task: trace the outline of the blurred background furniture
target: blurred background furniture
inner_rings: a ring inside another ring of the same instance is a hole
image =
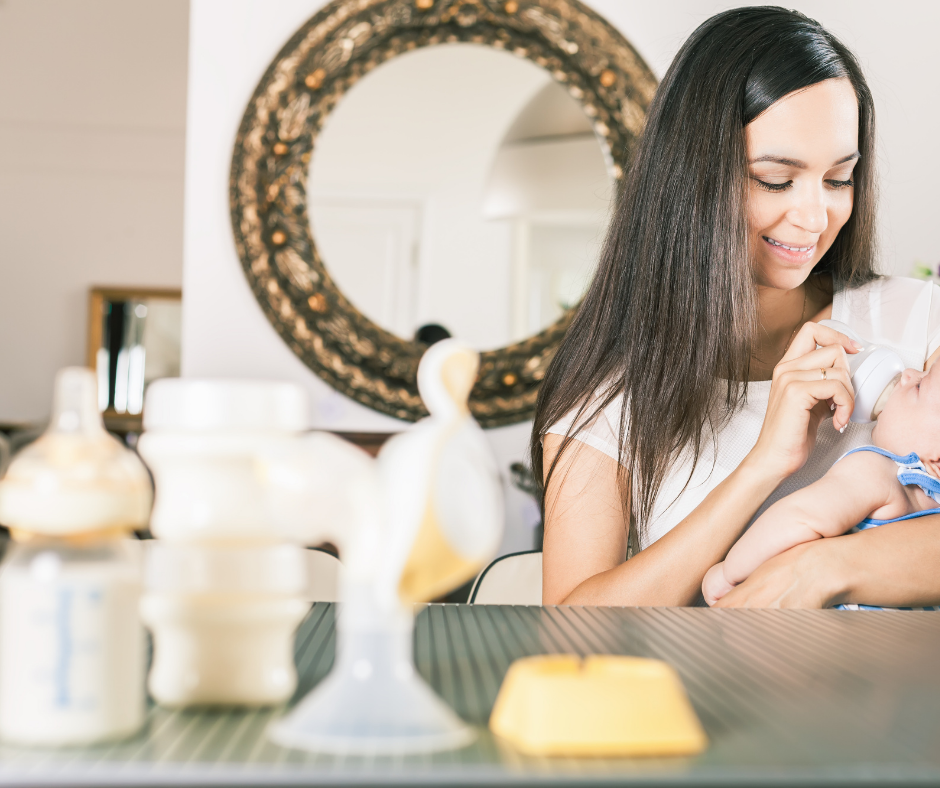
[[[504,555],[495,559],[476,578],[468,599],[470,604],[499,605],[542,605],[542,552],[534,550]]]
[[[340,560],[333,553],[326,550],[315,548],[310,548],[305,551],[307,559],[307,572],[308,582],[306,600],[312,602],[339,602],[339,578],[342,567]]]

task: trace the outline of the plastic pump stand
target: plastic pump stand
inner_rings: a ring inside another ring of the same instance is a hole
[[[269,728],[269,736],[276,744],[305,750],[370,755],[421,753],[460,748],[472,742],[476,735],[425,682],[413,667],[413,618],[409,610],[406,617],[365,628],[344,627],[342,618],[337,621],[337,650],[335,666],[328,676],[287,715]]]
[[[661,756],[698,754],[707,747],[707,738],[685,692],[678,674],[668,663],[657,660],[615,656],[590,656],[584,659],[569,655],[552,655],[519,659],[511,665],[500,690],[490,720],[490,729],[525,754],[549,756]]]
[[[439,698],[415,670],[413,657],[414,601],[422,601],[473,576],[495,553],[501,536],[503,508],[498,470],[482,433],[466,405],[478,368],[478,353],[454,340],[443,340],[425,352],[418,369],[418,389],[431,415],[385,443],[376,461],[362,457],[356,462],[328,441],[310,442],[311,458],[330,463],[317,474],[309,467],[311,481],[328,476],[332,467],[341,472],[332,492],[320,497],[338,499],[342,491],[357,503],[338,537],[348,558],[336,623],[337,645],[334,669],[297,707],[270,727],[269,736],[279,745],[314,751],[363,754],[412,754],[459,748],[472,742],[476,733]],[[294,520],[324,507],[322,500],[300,507]],[[291,488],[286,488],[281,504],[291,501]],[[282,476],[272,467],[271,480]]]

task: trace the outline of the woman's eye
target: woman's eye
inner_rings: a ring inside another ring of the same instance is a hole
[[[855,185],[853,179],[839,180],[831,179],[826,181],[828,185],[832,187],[837,189],[853,187]]]
[[[764,181],[759,178],[752,176],[752,178],[758,185],[761,188],[771,192],[781,192],[787,190],[792,185],[792,181],[788,181],[783,183],[772,183]]]

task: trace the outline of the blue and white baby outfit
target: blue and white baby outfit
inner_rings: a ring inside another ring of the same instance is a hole
[[[889,458],[897,464],[897,477],[902,485],[917,485],[936,502],[940,503],[940,482],[928,472],[917,454],[913,452],[905,456],[899,456],[876,446],[869,445],[856,448],[843,455],[840,460],[851,454],[862,451],[870,451]],[[888,520],[865,519],[851,529],[848,533],[855,533],[891,523],[940,513],[940,506],[917,512]],[[909,608],[886,608],[875,606],[855,604],[836,605],[836,609],[855,610],[927,610],[938,611],[940,607]]]

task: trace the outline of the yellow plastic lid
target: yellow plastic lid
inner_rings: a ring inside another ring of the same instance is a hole
[[[556,756],[661,756],[698,754],[707,748],[707,738],[686,694],[676,670],[663,661],[633,657],[598,655],[582,659],[569,655],[552,655],[519,659],[511,665],[499,692],[490,720],[490,729],[525,754]]]

